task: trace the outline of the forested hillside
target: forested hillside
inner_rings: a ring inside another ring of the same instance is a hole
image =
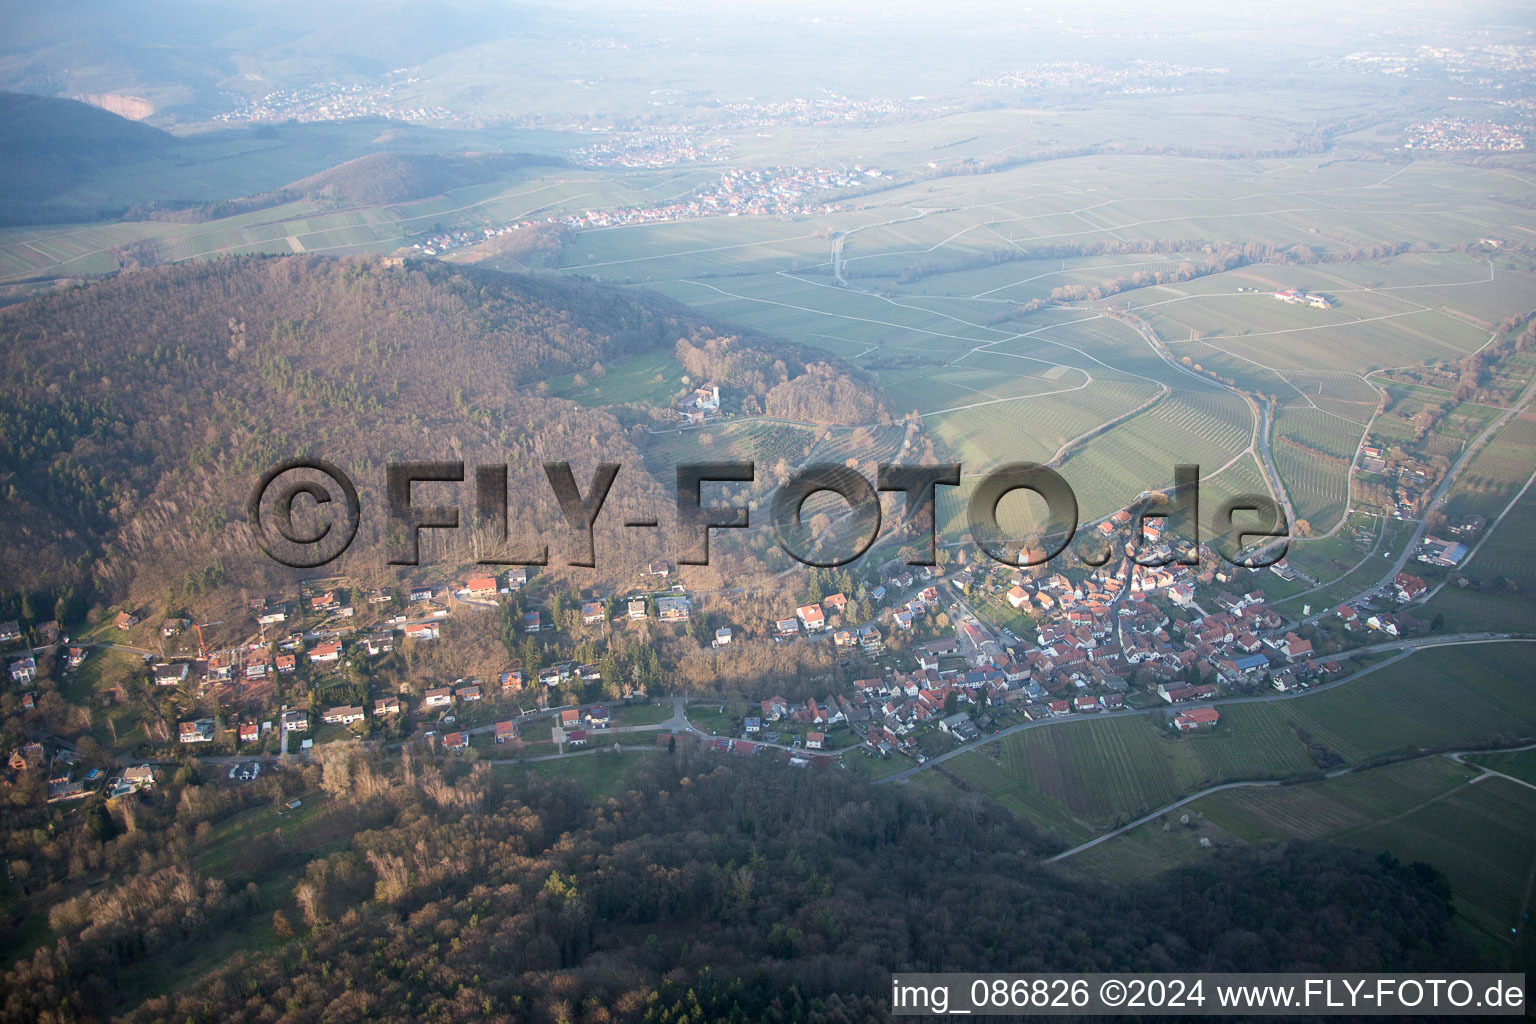
[[[11,529],[0,546],[0,566],[18,590],[31,589],[37,607],[49,607],[66,592],[124,596],[140,581],[153,581],[155,598],[179,587],[183,598],[224,579],[255,587],[275,565],[256,555],[244,522],[245,501],[264,468],[295,455],[327,458],[349,471],[375,509],[381,509],[385,464],[392,460],[462,459],[469,465],[509,461],[513,521],[543,524],[555,513],[540,466],[542,460],[571,460],[584,488],[597,461],[617,461],[627,466],[609,508],[620,513],[643,502],[651,514],[670,506],[672,481],[653,482],[622,427],[608,412],[537,395],[538,382],[644,352],[705,345],[717,336],[704,319],[660,297],[567,279],[510,275],[427,262],[391,267],[377,261],[289,257],[228,259],[133,273],[17,306],[0,315],[4,384],[0,386],[0,504]],[[830,375],[858,398],[858,415],[873,415],[880,402],[867,382],[854,382],[845,366],[778,361],[766,405],[778,409],[781,389]],[[382,561],[382,515],[369,519],[347,559]],[[617,525],[607,538],[619,562],[663,555]],[[787,402],[783,414],[825,415],[824,402]]]
[[[159,129],[132,121],[78,101],[0,91],[0,223],[40,223],[103,212],[53,206],[49,200],[104,168],[145,160],[164,153],[176,140]]]
[[[1452,927],[1447,888],[1435,873],[1333,848],[1300,846],[1212,858],[1206,865],[1131,887],[1070,884],[1039,866],[1035,838],[1011,817],[977,801],[955,804],[865,786],[841,773],[713,760],[682,749],[641,759],[610,799],[591,799],[575,781],[454,764],[329,747],[318,763],[238,792],[188,784],[49,841],[39,832],[14,832],[11,856],[30,855],[15,842],[52,842],[73,878],[107,877],[88,892],[64,882],[49,924],[55,938],[5,976],[4,1021],[101,1020],[110,1012],[130,1021],[309,1021],[326,1019],[544,1021],[879,1021],[891,971],[958,970],[1458,970],[1479,965]],[[316,785],[331,794],[322,818],[284,834],[255,834],[235,849],[222,839],[247,806],[269,806]],[[317,853],[301,851],[309,834],[337,837]]]

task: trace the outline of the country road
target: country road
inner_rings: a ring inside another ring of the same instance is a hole
[[[1268,403],[1261,404],[1246,392],[1208,377],[1182,365],[1165,346],[1150,324],[1132,313],[1110,314],[1130,326],[1139,333],[1161,360],[1175,370],[1208,385],[1224,390],[1241,398],[1249,408],[1254,418],[1255,426],[1249,450],[1258,460],[1271,495],[1280,505],[1288,524],[1295,524],[1298,520],[1282,478],[1273,460],[1270,448],[1271,411]]]

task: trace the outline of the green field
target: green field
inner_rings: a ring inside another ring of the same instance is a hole
[[[1509,775],[1536,786],[1536,749],[1473,755],[1468,759],[1480,766]]]
[[[654,725],[667,721],[672,716],[672,708],[670,704],[645,703],[619,706],[611,709],[610,715],[612,724],[618,726],[631,726]]]
[[[578,783],[591,799],[598,800],[620,791],[629,770],[639,759],[655,755],[648,752],[598,750],[578,756],[511,765],[494,765],[491,770],[499,775],[510,778],[523,773],[529,773],[549,778],[569,779]]]
[[[602,406],[642,403],[666,408],[670,406],[674,397],[685,388],[681,381],[683,371],[670,352],[658,351],[632,357],[606,367],[601,375],[591,372],[552,378],[547,381],[549,394],[554,397],[570,399],[590,406]]]
[[[1220,726],[1210,734],[1175,737],[1147,716],[1092,719],[1023,730],[991,746],[967,754],[946,763],[945,769],[1038,827],[1071,840],[1082,840],[1136,818],[1193,790],[1236,779],[1287,777],[1314,768],[1300,741],[1281,718],[1256,705],[1225,708]]]
[[[1215,849],[1248,843],[1280,842],[1294,838],[1333,842],[1391,855],[1404,862],[1425,860],[1449,876],[1460,923],[1496,957],[1511,957],[1509,934],[1530,894],[1529,881],[1536,868],[1536,790],[1492,776],[1478,780],[1479,770],[1433,755],[1324,781],[1291,786],[1232,789],[1208,796],[1064,861],[1069,870],[1090,877],[1148,877],[1176,864],[1198,863]],[[1479,755],[1478,761],[1518,758],[1522,755]]]
[[[1505,592],[1482,592],[1475,589],[1462,589],[1448,585],[1424,606],[1426,613],[1443,617],[1446,628],[1452,630],[1494,630],[1516,632],[1530,632],[1536,628],[1536,602],[1530,598]]]
[[[1513,738],[1536,735],[1536,686],[1529,672],[1532,644],[1506,643],[1431,649],[1368,674],[1340,687],[1277,704],[1293,724],[1309,731],[1315,739],[1351,761],[1392,753],[1481,742],[1497,737]]]

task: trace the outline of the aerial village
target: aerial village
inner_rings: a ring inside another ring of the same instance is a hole
[[[1074,560],[1018,567],[941,548],[939,565],[873,564],[811,574],[806,592],[723,602],[715,594],[687,592],[670,562],[645,564],[630,590],[602,593],[587,589],[575,607],[561,587],[526,567],[494,573],[471,571],[398,587],[366,587],[342,577],[306,579],[293,592],[251,598],[242,622],[142,621],[140,610],[120,608],[87,639],[62,635],[57,622],[0,623],[10,686],[29,710],[45,672],[62,685],[110,647],[141,656],[149,707],[181,713],[145,735],[118,764],[80,765],[73,745],[46,734],[10,753],[10,773],[47,772],[49,799],[68,800],[101,790],[120,797],[154,785],[155,773],[189,757],[216,761],[232,786],[255,779],[267,764],[311,755],[315,744],[348,739],[423,744],[445,755],[498,759],[569,754],[626,741],[699,743],[732,755],[774,754],[797,764],[831,764],[850,753],[922,763],[987,735],[1032,723],[1084,715],[1143,714],[1171,735],[1220,728],[1223,697],[1292,694],[1335,681],[1375,656],[1370,646],[1428,630],[1411,608],[1433,584],[1409,571],[1348,605],[1280,614],[1267,601],[1262,580],[1296,576],[1284,560],[1260,570],[1231,566],[1210,552],[1165,542],[1159,517],[1141,518],[1139,544],[1129,537],[1137,516],[1124,509],[1082,530],[1108,542],[1115,557],[1095,569]],[[690,631],[718,657],[751,645],[828,645],[835,669],[817,675],[814,693],[767,692],[719,701],[681,683],[650,649],[656,631]],[[399,650],[452,647],[469,634],[498,631],[518,655],[494,673],[429,679],[369,672]],[[1428,536],[1415,553],[1424,574],[1444,574],[1466,556],[1466,543]],[[680,419],[696,424],[720,411],[719,387],[689,391],[675,403]],[[634,672],[619,672],[612,652],[618,635],[638,641]],[[634,705],[675,707],[644,718],[653,728],[620,725]],[[246,640],[216,647],[205,639],[217,627]],[[1045,553],[1024,547],[1018,561],[1035,561]],[[1465,536],[1483,523],[1456,526]]]
[[[1221,729],[1221,703],[1232,698],[1280,699],[1340,680],[1437,627],[1414,613],[1456,574],[1489,523],[1475,515],[1453,524],[1430,516],[1386,579],[1335,607],[1271,600],[1324,587],[1282,559],[1264,568],[1235,567],[1206,546],[1163,536],[1165,520],[1137,506],[1078,527],[1107,554],[1091,564],[1067,552],[1057,560],[1023,544],[1009,565],[963,543],[939,545],[935,565],[910,565],[886,547],[852,565],[796,575],[798,590],[690,589],[669,561],[638,565],[629,582],[598,589],[527,567],[435,566],[408,577],[310,577],[284,593],[250,594],[240,609],[200,622],[189,607],[113,607],[74,637],[37,615],[0,623],[8,693],[15,711],[41,724],[109,658],[139,666],[96,696],[110,732],[86,752],[40,725],[9,757],[10,778],[46,776],[48,799],[131,794],[154,784],[155,772],[191,760],[216,763],[234,786],[335,740],[423,745],[443,755],[498,760],[571,756],[614,745],[700,743],[733,755],[774,754],[797,764],[843,764],[851,752],[918,765],[1000,732],[1089,715],[1143,715],[1167,736]],[[1355,456],[1360,481],[1379,488],[1381,521],[1419,520],[1442,473],[1409,443],[1391,449],[1365,442]],[[700,429],[730,413],[722,403],[722,383],[691,383],[669,401],[675,429]],[[1277,296],[1315,306],[1326,298],[1298,292]]]

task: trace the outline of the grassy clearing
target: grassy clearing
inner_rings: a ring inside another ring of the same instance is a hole
[[[491,770],[502,777],[513,778],[519,773],[531,773],[547,777],[569,778],[579,783],[590,799],[602,799],[619,792],[631,767],[644,757],[655,756],[647,752],[602,750],[588,754],[555,760],[513,765],[494,765]]]
[[[859,752],[846,755],[842,758],[842,763],[850,770],[866,777],[872,781],[906,770],[914,766],[914,762],[908,758],[898,755],[883,758],[869,753]]]
[[[569,399],[592,407],[641,403],[665,407],[670,405],[672,397],[684,388],[681,379],[684,370],[668,351],[655,351],[631,357],[607,367],[601,376],[589,372],[583,375],[573,374],[550,379],[548,383],[550,396]]]
[[[722,736],[736,736],[735,726],[748,712],[744,705],[725,704],[690,705],[686,710],[686,717],[694,727],[704,732]]]
[[[652,725],[662,723],[671,717],[672,709],[671,704],[660,704],[649,703],[618,706],[609,710],[613,725],[626,726]]]

